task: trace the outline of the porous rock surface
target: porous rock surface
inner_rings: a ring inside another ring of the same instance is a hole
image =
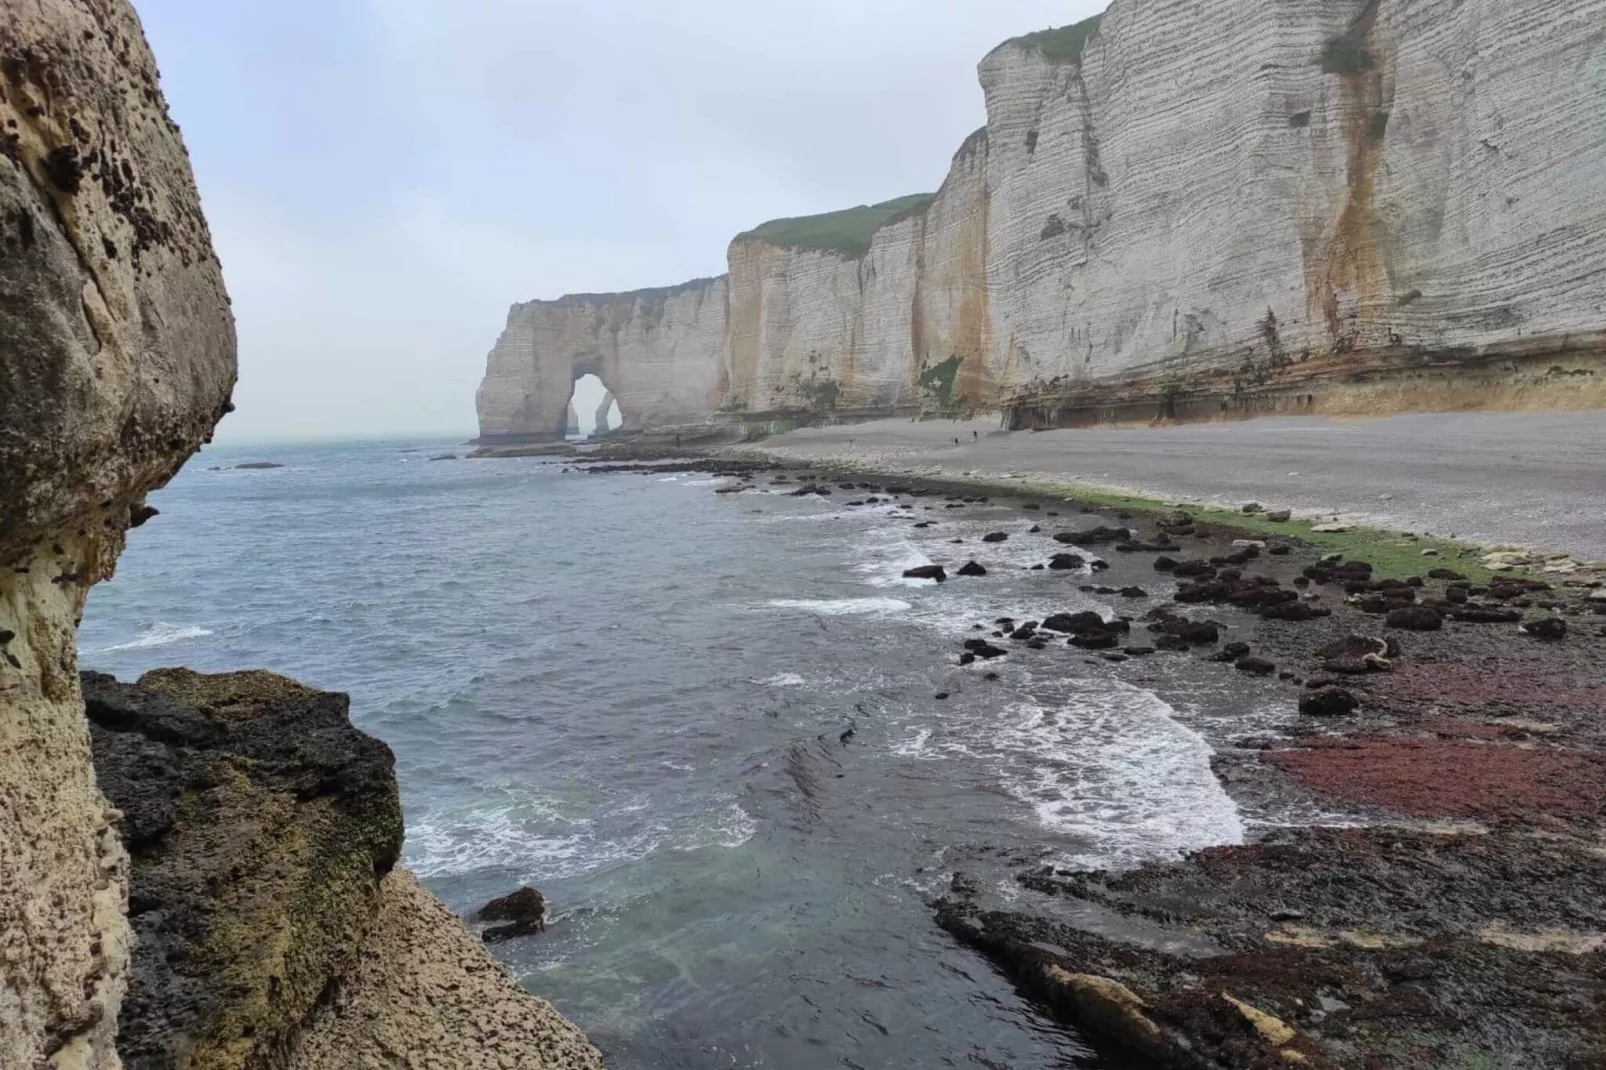
[[[577,373],[595,369],[620,398],[629,430],[723,413],[843,415],[1006,408],[1012,426],[1290,412],[1353,412],[1606,404],[1606,79],[1605,0],[1513,5],[1502,0],[1304,0],[1274,4],[1116,0],[1075,49],[1035,34],[1003,43],[979,64],[988,122],[962,145],[930,206],[880,227],[863,255],[740,237],[728,249],[729,274],[669,291],[576,297],[514,306],[478,396],[484,437],[550,434]],[[631,403],[632,395],[668,378],[685,386],[673,405]]]
[[[204,440],[227,407],[235,376],[234,323],[178,129],[169,116],[133,9],[120,0],[31,0],[0,5],[0,1066],[115,1067],[112,1039],[127,972],[129,936],[124,914],[128,865],[111,812],[96,787],[76,670],[76,626],[90,585],[109,574],[147,491],[164,483]]]
[[[596,1070],[603,1063],[582,1033],[544,1002],[519,987],[469,930],[405,870],[395,870],[381,881],[379,907],[355,968],[343,979],[331,1002],[313,1015],[289,1064],[290,1070],[389,1070],[398,1065],[392,1053],[405,1053],[405,1066],[422,1070],[523,1070],[532,1066],[565,1070]]]

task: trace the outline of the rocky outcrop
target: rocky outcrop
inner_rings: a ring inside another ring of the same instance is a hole
[[[615,401],[611,392],[605,392],[603,399],[599,404],[595,412],[594,418],[593,435],[599,435],[607,433],[610,429],[610,423],[611,411]]]
[[[599,1067],[600,1059],[579,1031],[515,983],[459,920],[395,865],[403,841],[402,819],[390,750],[350,725],[346,695],[317,691],[267,672],[210,675],[159,669],[132,685],[86,673],[83,686],[101,788],[125,816],[120,829],[133,863],[128,907],[137,939],[117,1045],[129,1070],[390,1067],[399,1052],[409,1065]]]
[[[405,1052],[408,1066],[480,1070],[533,1067],[555,1070],[600,1070],[601,1059],[583,1035],[546,1003],[519,987],[456,916],[420,886],[410,873],[397,869],[380,881],[379,904],[354,968],[307,1024],[288,1065],[289,1070],[392,1070],[397,1064],[393,1053]]]
[[[1489,0],[1311,0],[1266,6],[1211,0],[1184,9],[1154,0],[1116,0],[1100,19],[1004,42],[979,64],[988,123],[962,145],[938,194],[757,228],[731,243],[728,276],[703,285],[727,294],[726,332],[660,330],[653,342],[699,384],[718,378],[700,414],[789,412],[819,417],[1007,408],[1012,426],[1302,412],[1606,404],[1606,140],[1602,136],[1603,0],[1520,6]],[[546,316],[567,307],[562,330],[509,330],[493,356],[481,396],[482,431],[493,436],[528,427],[505,405],[487,410],[486,391],[532,398],[547,388],[499,355],[513,337],[533,351],[585,349],[598,309],[635,307],[632,295],[545,302]]]
[[[389,748],[350,726],[346,696],[315,691],[262,671],[205,677],[185,670],[161,670],[128,687],[98,674],[85,674],[83,687],[99,782],[109,801],[125,815],[120,829],[133,861],[129,911],[136,938],[129,989],[121,1017],[118,1046],[127,1068],[147,1070],[178,1066],[259,1067],[274,1063],[330,984],[352,966],[378,899],[378,880],[394,866],[402,844],[402,821]]]
[[[128,865],[110,809],[96,787],[76,670],[76,627],[90,585],[111,573],[129,525],[144,521],[143,495],[165,482],[204,440],[228,406],[235,375],[235,340],[228,302],[177,127],[170,118],[133,10],[120,0],[36,0],[0,8],[0,684],[0,1066],[114,1067],[112,1039],[127,972],[129,937],[124,911]]]

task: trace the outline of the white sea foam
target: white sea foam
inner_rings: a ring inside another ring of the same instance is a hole
[[[867,577],[867,583],[879,587],[895,586],[918,587],[934,586],[933,581],[907,578],[903,574],[907,570],[932,564],[932,560],[919,548],[905,539],[897,538],[870,549],[875,558],[856,565],[856,570]]]
[[[914,758],[924,760],[940,760],[945,755],[929,753],[927,749],[927,745],[933,734],[933,730],[929,728],[918,728],[911,737],[894,744],[891,749],[893,754],[903,757]]]
[[[96,649],[85,651],[86,654],[104,654],[130,650],[160,647],[188,640],[206,637],[213,634],[212,630],[196,625],[175,625],[164,622],[157,622],[138,637],[133,640]]]
[[[804,677],[795,673],[779,673],[758,682],[763,686],[778,687],[802,687],[805,683]]]
[[[905,612],[911,608],[911,604],[896,598],[884,597],[809,600],[805,599],[773,599],[768,602],[768,606],[784,609],[795,609],[828,616],[867,614],[887,615]]]
[[[651,799],[635,795],[599,812],[598,818],[567,816],[555,802],[516,786],[508,786],[473,803],[437,807],[417,815],[409,814],[405,857],[409,867],[425,878],[461,875],[487,869],[511,869],[530,881],[563,879],[638,860],[658,850],[692,850],[711,847],[736,848],[752,837],[758,826],[729,793],[716,794],[694,815],[683,815],[667,821],[631,822],[632,816],[652,809]]]
[[[714,814],[706,825],[681,842],[672,844],[673,849],[685,851],[713,847],[732,849],[744,845],[757,831],[757,822],[737,802],[731,802]]]
[[[891,745],[893,755],[919,761],[965,760],[991,770],[1005,792],[1028,807],[1038,825],[1091,846],[1065,860],[1079,867],[1124,866],[1214,844],[1243,842],[1245,820],[1210,770],[1211,749],[1203,738],[1174,718],[1172,708],[1150,692],[1109,680],[1062,681],[1074,689],[1063,700],[1021,701],[980,711],[960,705],[944,708],[945,721],[908,725],[908,735]]]
[[[1005,789],[1032,807],[1041,825],[1061,833],[1084,836],[1101,845],[1096,855],[1074,860],[1085,865],[1126,864],[1213,844],[1241,842],[1245,831],[1239,811],[1210,769],[1211,749],[1203,738],[1171,717],[1174,711],[1157,696],[1137,688],[1110,683],[1086,690],[1058,709],[1022,701],[1007,707],[995,730],[996,744],[1009,758]]]

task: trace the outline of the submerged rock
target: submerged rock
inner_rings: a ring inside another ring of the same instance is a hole
[[[524,886],[512,893],[490,901],[480,908],[476,915],[479,921],[504,921],[510,923],[488,929],[481,935],[485,943],[497,943],[545,930],[546,899],[536,888]]]
[[[942,565],[927,565],[908,569],[903,572],[903,578],[930,580],[940,583],[946,581],[947,575]]]
[[[1267,676],[1276,671],[1276,667],[1274,663],[1264,658],[1251,655],[1240,658],[1234,665],[1238,670],[1256,675]]]

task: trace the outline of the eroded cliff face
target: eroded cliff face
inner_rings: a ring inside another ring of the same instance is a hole
[[[1117,419],[1196,418],[1270,411],[1341,411],[1606,404],[1606,33],[1606,0],[1520,5],[1497,0],[1311,0],[1269,5],[1116,0],[1098,22],[1006,42],[980,62],[988,125],[964,143],[929,208],[878,229],[862,254],[743,236],[730,246],[726,337],[658,336],[702,383],[714,363],[721,383],[704,412],[788,410],[828,415],[1007,408],[1016,426]]]
[[[158,87],[156,70],[132,10],[124,2],[37,0],[0,6],[0,935],[0,1066],[114,1067],[112,1039],[127,972],[129,936],[124,913],[128,866],[111,811],[96,787],[76,670],[76,626],[90,585],[110,574],[130,523],[141,522],[144,493],[161,484],[205,441],[227,406],[235,375],[234,326],[185,153]]]
[[[534,441],[561,440],[575,380],[587,373],[596,375],[618,402],[623,428],[630,430],[700,421],[719,404],[717,356],[726,331],[727,288],[725,278],[694,281],[677,287],[611,295],[577,295],[513,306],[506,327],[489,357],[486,375],[476,398],[482,441]]]

